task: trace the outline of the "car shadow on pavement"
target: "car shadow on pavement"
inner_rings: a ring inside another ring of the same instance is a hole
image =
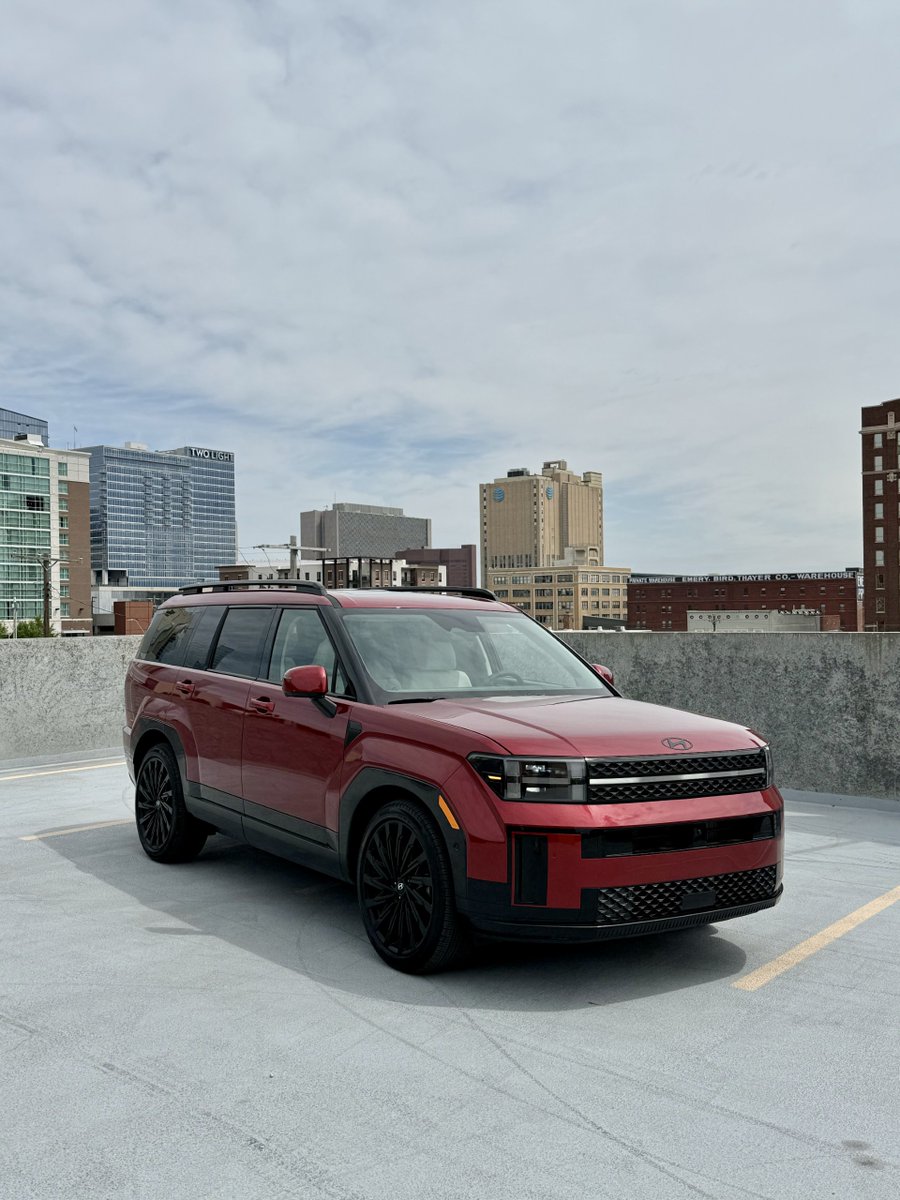
[[[295,971],[327,989],[388,1002],[426,1006],[518,1011],[559,1011],[609,1005],[690,988],[740,974],[747,957],[738,942],[714,926],[582,946],[550,946],[492,942],[479,943],[465,968],[426,978],[405,976],[390,969],[377,957],[363,931],[352,887],[218,835],[193,863],[170,866],[153,863],[143,854],[132,826],[116,826],[48,840],[43,843],[82,872],[130,896],[148,911],[144,928],[147,937],[206,935]]]

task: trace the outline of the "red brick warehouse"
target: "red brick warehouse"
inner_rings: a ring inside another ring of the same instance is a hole
[[[857,585],[858,573],[854,568],[841,571],[797,573],[692,576],[632,575],[628,589],[628,623],[630,628],[658,631],[688,631],[688,611],[711,611],[732,612],[763,610],[782,612],[818,612],[821,630],[854,631],[858,629]]]

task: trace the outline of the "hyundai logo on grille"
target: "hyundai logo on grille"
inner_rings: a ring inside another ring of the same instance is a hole
[[[671,750],[675,750],[686,751],[692,749],[693,743],[683,738],[666,738],[662,740],[662,744]]]

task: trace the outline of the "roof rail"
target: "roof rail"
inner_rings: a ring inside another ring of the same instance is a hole
[[[261,589],[289,590],[327,596],[334,604],[335,601],[320,582],[291,579],[268,580],[214,580],[202,581],[179,588],[179,595],[190,595],[211,592],[222,592]]]
[[[483,588],[440,586],[420,586],[407,585],[403,586],[390,586],[374,589],[392,592],[418,592],[460,595],[470,598],[491,601],[497,601],[497,597],[492,591]]]

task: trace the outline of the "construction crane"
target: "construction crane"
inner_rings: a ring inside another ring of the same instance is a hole
[[[290,535],[289,543],[269,544],[257,544],[252,548],[269,549],[285,549],[289,551],[289,566],[291,578],[296,578],[298,567],[298,552],[305,551],[319,553],[331,553],[330,548],[298,545],[296,535]]]

